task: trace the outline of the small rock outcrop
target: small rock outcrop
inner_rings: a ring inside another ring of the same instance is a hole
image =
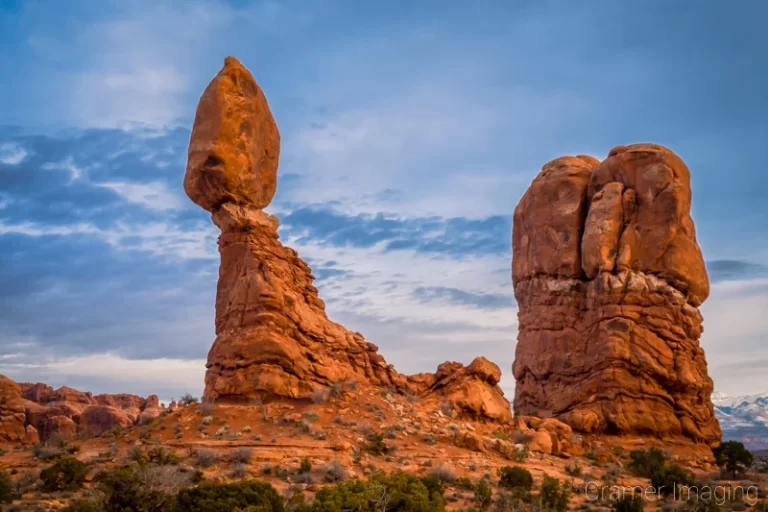
[[[415,375],[408,378],[409,385],[424,398],[448,402],[462,414],[479,419],[490,419],[502,422],[508,422],[512,419],[511,409],[499,386],[501,371],[498,366],[484,357],[478,357],[467,366],[457,362],[447,362],[439,365],[436,373]]]
[[[223,68],[205,90],[198,106],[190,141],[184,188],[191,200],[211,213],[213,222],[221,231],[218,243],[221,260],[216,301],[215,327],[216,339],[208,355],[204,399],[235,403],[272,397],[305,399],[340,382],[354,380],[407,392],[430,393],[455,399],[459,408],[469,414],[492,419],[512,417],[498,384],[499,368],[485,360],[477,360],[467,367],[451,363],[434,375],[409,378],[398,373],[378,352],[377,346],[365,340],[363,336],[329,320],[310,269],[295,251],[282,245],[278,236],[278,218],[263,212],[275,194],[279,151],[279,135],[265,96],[249,72],[234,58],[228,57]]]
[[[77,426],[77,435],[82,438],[92,437],[108,431],[114,427],[118,427],[122,428],[132,426],[136,421],[136,417],[131,415],[125,410],[110,406],[102,405],[94,405],[86,408],[80,416]]]
[[[26,436],[25,425],[25,414],[24,401],[22,397],[20,388],[16,382],[0,374],[0,442],[15,442],[24,440]]]
[[[699,340],[702,330],[702,317],[698,308],[709,294],[709,282],[690,213],[691,197],[689,169],[671,150],[650,143],[614,148],[603,162],[584,156],[559,158],[546,164],[521,199],[514,213],[512,271],[515,295],[519,306],[519,334],[513,371],[516,379],[515,410],[518,414],[558,418],[580,432],[645,436],[711,445],[720,441],[721,433],[710,398],[713,387]]]

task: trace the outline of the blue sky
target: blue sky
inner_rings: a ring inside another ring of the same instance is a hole
[[[613,145],[652,141],[673,148],[691,167],[697,230],[714,285],[706,305],[703,343],[717,390],[735,394],[765,392],[768,363],[768,238],[766,234],[768,175],[763,154],[768,134],[768,44],[763,26],[768,10],[765,2],[644,2],[642,8],[622,2],[440,2],[136,1],[74,0],[67,2],[0,0],[0,327],[0,371],[18,380],[40,380],[103,392],[158,393],[164,398],[201,390],[205,356],[213,340],[213,304],[217,271],[216,232],[207,215],[184,196],[181,184],[192,117],[200,93],[230,54],[248,66],[266,93],[283,136],[278,191],[269,211],[281,217],[281,238],[312,264],[331,317],[364,334],[403,372],[428,371],[447,359],[469,362],[475,355],[485,354],[503,367],[503,388],[509,393],[517,323],[509,273],[511,212],[542,164],[560,155],[586,153],[602,158]]]

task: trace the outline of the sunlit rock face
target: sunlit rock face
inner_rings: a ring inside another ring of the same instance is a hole
[[[710,398],[713,387],[699,340],[702,332],[702,317],[698,308],[709,294],[709,282],[690,213],[691,194],[689,169],[673,152],[659,145],[639,144],[614,148],[603,162],[584,156],[559,158],[546,164],[523,196],[514,212],[512,273],[516,299],[519,305],[519,334],[513,371],[517,382],[514,403],[516,413],[558,418],[580,432],[646,436],[712,445],[720,440],[721,433]]]

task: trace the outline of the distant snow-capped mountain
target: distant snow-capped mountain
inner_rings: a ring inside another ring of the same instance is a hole
[[[733,397],[722,393],[713,393],[712,400],[718,420],[723,431],[723,440],[737,440],[743,442],[749,449],[760,450],[768,449],[768,393],[753,395]]]

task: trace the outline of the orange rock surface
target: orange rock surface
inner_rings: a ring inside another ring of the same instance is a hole
[[[191,136],[184,186],[187,195],[197,204],[209,211],[213,211],[226,202],[251,205],[257,208],[264,208],[269,204],[276,190],[280,137],[265,96],[248,70],[232,57],[228,57],[223,68],[207,87],[200,99]]]
[[[587,156],[559,158],[545,165],[519,203],[514,213],[512,278],[519,309],[519,333],[513,370],[517,382],[514,404],[516,413],[558,418],[580,432],[625,435],[637,435],[711,445],[720,441],[721,433],[710,398],[713,387],[699,340],[703,319],[697,307],[709,296],[708,280],[690,212],[691,198],[689,169],[672,151],[657,145],[639,144],[614,148],[603,163]]]
[[[19,386],[12,380],[0,374],[0,441],[5,441],[9,442],[22,441],[26,436],[24,420],[25,416],[24,403]]]

